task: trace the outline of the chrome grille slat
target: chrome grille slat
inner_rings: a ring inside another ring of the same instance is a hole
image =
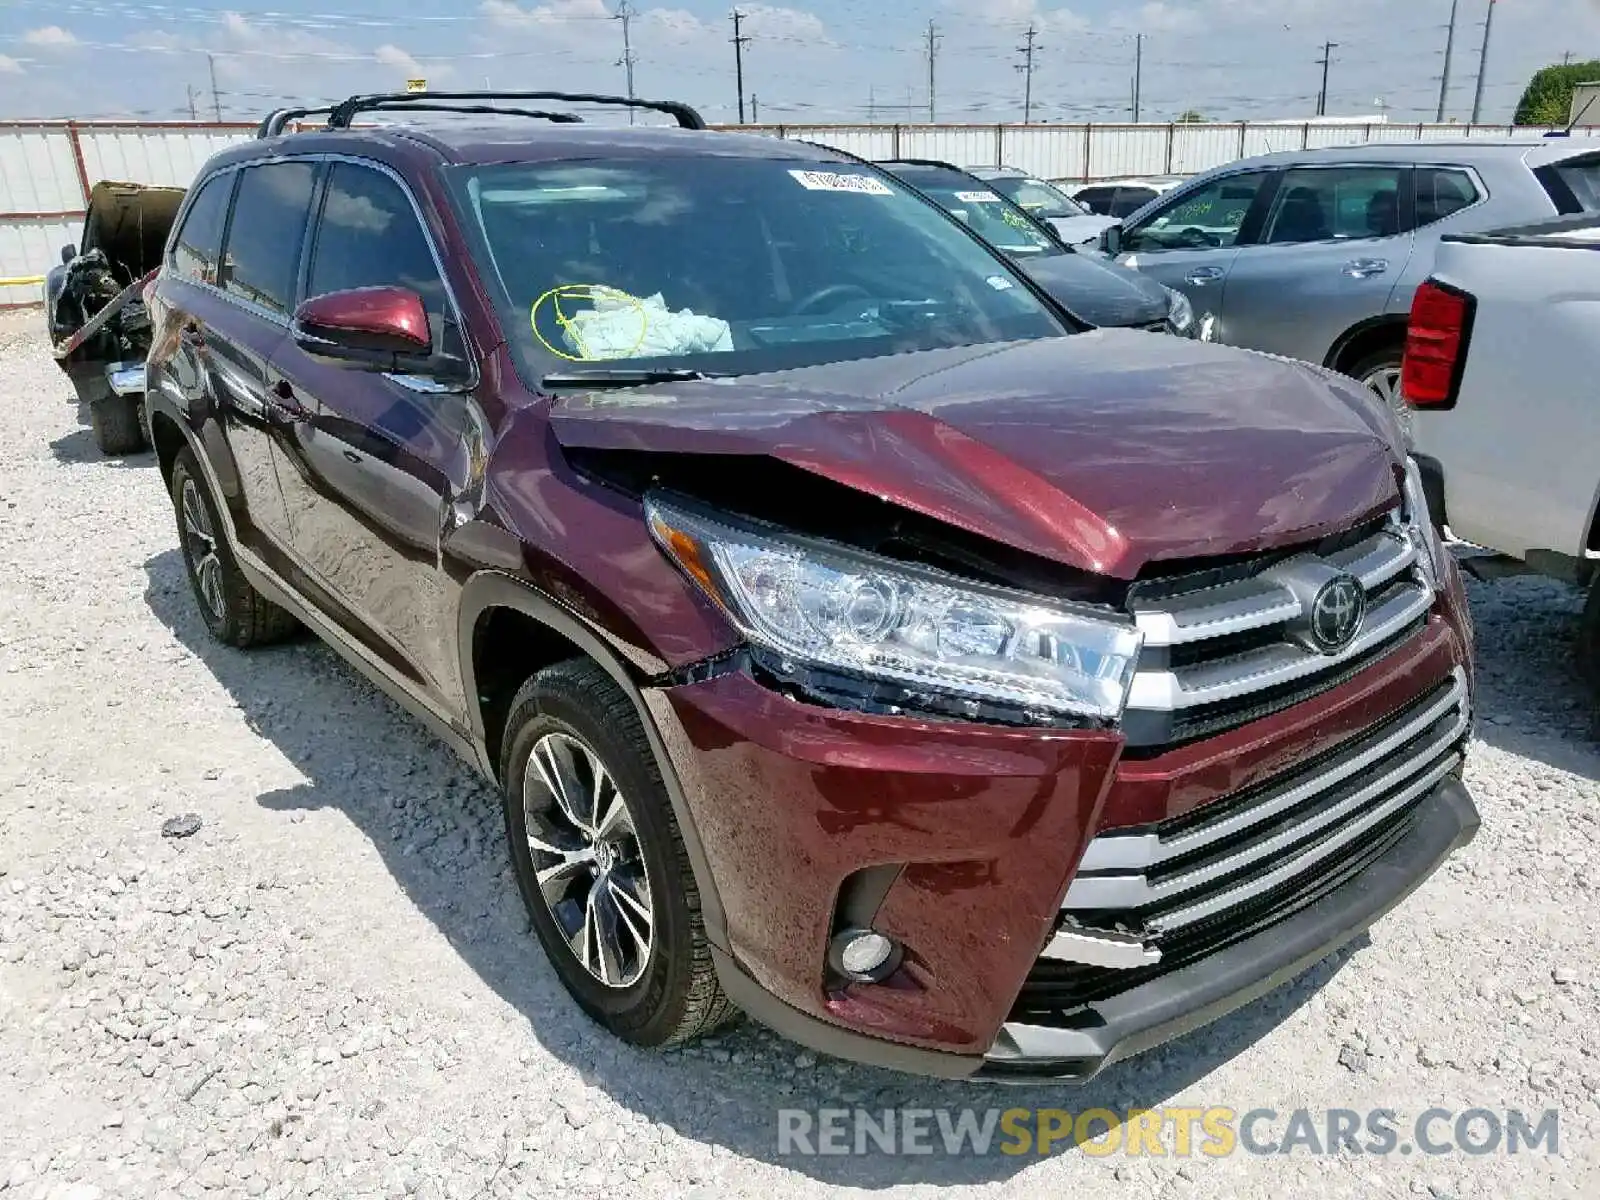
[[[1287,589],[1258,579],[1235,582],[1178,596],[1160,605],[1133,605],[1133,614],[1147,646],[1166,646],[1184,644],[1289,621],[1299,614],[1299,604]]]
[[[1370,593],[1392,580],[1418,560],[1417,546],[1401,534],[1386,531],[1365,542],[1328,556],[1327,561],[1359,578]]]
[[[1274,855],[1356,813],[1373,800],[1401,786],[1448,751],[1466,732],[1467,717],[1464,708],[1452,726],[1407,759],[1333,806],[1323,809],[1272,837],[1207,860],[1186,872],[1152,883],[1144,873],[1105,875],[1080,874],[1074,879],[1062,906],[1075,912],[1109,909],[1143,909],[1183,895]],[[1144,865],[1144,871],[1157,864],[1153,861]],[[1387,800],[1380,810],[1393,802]]]
[[[1228,817],[1205,824],[1189,832],[1164,839],[1156,832],[1118,834],[1114,831],[1094,838],[1079,864],[1079,872],[1141,870],[1193,852],[1210,843],[1232,837],[1324,792],[1392,753],[1445,717],[1454,708],[1462,708],[1465,723],[1466,685],[1464,672],[1458,668],[1447,690],[1375,741],[1361,742],[1339,753],[1312,777],[1269,794]]]
[[[1133,680],[1127,707],[1134,710],[1173,711],[1222,701],[1329,671],[1392,638],[1429,611],[1434,601],[1432,590],[1421,584],[1395,586],[1370,608],[1361,633],[1338,655],[1318,654],[1284,641],[1231,657],[1179,668],[1139,670]]]
[[[1252,786],[1207,821],[1204,810],[1140,831],[1107,831],[1091,841],[1061,905],[1065,920],[1079,928],[1123,930],[1129,936],[1160,939],[1179,930],[1323,871],[1360,849],[1360,838],[1394,821],[1461,764],[1472,720],[1465,668],[1456,667],[1447,684],[1395,712],[1390,718],[1301,769],[1289,768],[1273,783]]]

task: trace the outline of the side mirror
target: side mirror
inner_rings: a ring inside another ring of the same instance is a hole
[[[61,246],[60,254],[62,265],[70,264],[78,254],[78,250],[76,246],[70,244]]]
[[[471,370],[461,358],[437,352],[424,303],[419,295],[407,288],[383,286],[333,292],[306,300],[296,309],[290,335],[302,350],[320,359],[369,371],[427,377],[441,386],[435,390],[448,391],[468,383]]]
[[[371,366],[377,369],[392,369],[392,360],[401,356],[427,357],[433,345],[423,300],[413,291],[395,287],[370,287],[329,293],[303,301],[296,311],[292,330],[296,344],[316,357]]]
[[[1100,234],[1100,248],[1108,257],[1115,257],[1122,252],[1124,231],[1122,225],[1118,223],[1106,227]]]

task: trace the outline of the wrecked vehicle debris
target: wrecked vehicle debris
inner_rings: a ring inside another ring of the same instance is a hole
[[[57,361],[73,383],[79,402],[88,408],[96,443],[109,456],[136,452],[148,444],[143,413],[144,361],[150,347],[150,324],[142,296],[143,286],[153,277],[185,189],[101,181],[91,192],[81,245],[62,247],[62,263],[48,274],[45,284],[46,318]]]

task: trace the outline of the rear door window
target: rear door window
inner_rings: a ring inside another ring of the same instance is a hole
[[[1108,210],[1108,215],[1118,218],[1126,218],[1157,198],[1158,193],[1151,189],[1139,187],[1125,187],[1118,190]]]
[[[1271,244],[1293,244],[1323,241],[1390,237],[1402,232],[1401,187],[1403,167],[1352,166],[1292,170],[1286,173],[1264,227],[1262,241]]]
[[[174,245],[171,265],[178,274],[197,281],[212,284],[216,283],[221,244],[229,204],[237,175],[231,171],[210,178],[202,186],[190,205]]]
[[[229,229],[220,282],[226,291],[276,313],[287,313],[293,302],[304,233],[307,226],[315,179],[315,166],[308,162],[281,162],[243,169]]]
[[[1416,171],[1416,225],[1422,227],[1443,219],[1477,202],[1480,196],[1472,176],[1464,170],[1448,168],[1424,167]]]
[[[1078,191],[1073,198],[1081,205],[1095,213],[1105,215],[1110,214],[1118,192],[1116,187],[1097,187]]]

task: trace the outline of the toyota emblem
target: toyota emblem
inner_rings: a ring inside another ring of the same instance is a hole
[[[1366,608],[1366,593],[1360,581],[1353,576],[1341,575],[1326,582],[1316,593],[1310,607],[1309,631],[1318,648],[1327,654],[1336,654],[1350,645],[1363,624]]]

